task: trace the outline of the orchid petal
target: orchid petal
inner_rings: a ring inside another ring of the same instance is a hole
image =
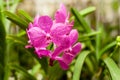
[[[64,53],[62,56],[62,58],[66,64],[70,64],[72,61],[74,57],[75,56],[70,53]]]
[[[58,23],[64,23],[66,19],[66,17],[62,14],[64,13],[62,13],[58,11],[57,11],[55,15],[55,22]]]
[[[71,31],[69,35],[69,38],[72,46],[77,40],[78,38],[78,33],[76,29],[75,29],[71,30]]]
[[[65,63],[63,62],[65,61],[58,61],[60,65],[63,70],[67,70],[69,67],[69,65]]]
[[[52,28],[53,23],[52,19],[48,16],[41,16],[39,19],[39,24],[40,28],[44,30],[46,32],[50,32],[51,26]]]
[[[56,46],[60,46],[60,45],[62,41],[62,37],[58,36],[53,37],[51,38],[53,42]]]
[[[40,16],[38,15],[37,15],[34,20],[33,22],[33,26],[38,27],[39,27],[38,21]]]
[[[33,47],[29,44],[30,45],[26,45],[25,48],[31,48]]]
[[[70,41],[68,36],[67,36],[63,37],[63,38],[60,46],[64,49],[71,47],[70,46]]]
[[[51,58],[53,59],[63,51],[63,48],[61,47],[57,47],[52,54]]]
[[[33,26],[33,24],[31,23],[29,23],[28,29],[32,28]]]
[[[80,42],[79,42],[77,43],[76,43],[72,49],[72,55],[76,55],[75,56],[81,51],[82,47]]]
[[[44,31],[43,32],[40,28],[36,27],[32,27],[34,28],[29,28],[31,29],[27,30],[28,36],[32,45],[35,47],[40,47],[45,46],[46,42],[46,37]]]
[[[66,20],[68,20],[69,20],[70,16],[70,12],[67,13],[69,14],[65,13],[68,14],[66,16]],[[68,22],[70,21],[66,21]]]
[[[54,36],[62,36],[68,34],[70,32],[71,28],[66,25],[65,25],[61,23],[57,23],[55,24],[54,24],[52,29],[51,30],[51,35]]]
[[[61,54],[62,51],[69,47],[70,47],[70,42],[68,37],[64,37],[62,41],[61,42],[61,43],[54,51],[52,55],[53,59],[54,58],[60,54]]]
[[[36,49],[36,52],[39,57],[44,57],[42,56],[46,57],[49,57],[51,52],[50,50],[40,49]]]
[[[60,65],[61,68],[65,70],[67,70],[69,67],[69,65],[65,63],[63,59],[59,57],[57,58],[56,59]]]
[[[60,8],[59,11],[60,11],[66,16],[67,16],[67,12],[66,8],[64,4],[60,4]]]
[[[60,46],[64,48],[66,48],[70,46],[70,42],[69,37],[65,35],[66,36],[56,36],[51,38],[53,42],[56,46]]]
[[[56,23],[64,23],[66,19],[67,15],[66,7],[62,4],[60,5],[60,9],[58,9],[58,10],[55,14],[55,19]]]

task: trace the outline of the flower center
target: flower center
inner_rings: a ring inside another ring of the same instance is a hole
[[[64,51],[67,53],[70,53],[72,50],[72,48],[70,47]]]
[[[51,40],[50,34],[46,33],[48,34],[46,34],[47,40]]]

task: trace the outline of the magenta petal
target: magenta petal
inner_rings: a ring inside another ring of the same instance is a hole
[[[69,67],[69,65],[65,63],[63,59],[62,58],[58,58],[55,60],[57,60],[60,65],[60,66],[63,70],[67,70]]]
[[[56,23],[64,23],[66,19],[65,15],[62,13],[58,11],[55,13],[55,19]]]
[[[38,15],[37,15],[34,20],[33,25],[35,27],[39,27],[39,25],[38,21],[40,16]]]
[[[44,30],[46,32],[50,32],[50,30],[52,26],[53,22],[51,18],[48,16],[41,16],[39,19],[39,24],[40,28]]]
[[[56,23],[64,23],[67,17],[67,13],[66,8],[62,3],[60,6],[60,10],[59,8],[58,10],[55,14],[55,19]]]
[[[58,36],[54,37],[51,38],[54,44],[58,46],[60,46],[62,41],[62,37]]]
[[[42,56],[46,57],[50,57],[51,52],[49,50],[41,49],[36,49],[36,52],[39,57],[44,57]]]
[[[32,48],[32,46],[30,45],[26,45],[25,48]]]
[[[69,67],[70,66],[62,61],[58,61],[60,65],[63,70],[67,70]]]
[[[51,35],[54,36],[62,36],[68,34],[70,32],[71,28],[61,23],[57,23],[55,24],[54,24],[53,28],[51,30]]]
[[[64,48],[66,48],[70,46],[70,42],[69,37],[65,35],[66,36],[55,36],[51,38],[53,42],[56,46],[60,46]],[[64,45],[63,46],[63,44],[64,44]]]
[[[69,48],[71,46],[70,43],[69,37],[65,36],[67,37],[63,37],[62,41],[60,46],[64,49]]]
[[[61,54],[61,52],[69,47],[70,47],[70,42],[68,37],[64,37],[62,41],[61,41],[59,46],[55,49],[52,55],[53,59],[54,58],[60,54]]]
[[[80,42],[79,42],[77,43],[76,43],[72,49],[72,55],[76,55],[75,56],[81,51],[82,46]]]
[[[70,32],[69,37],[71,44],[72,45],[77,41],[78,37],[78,33],[76,29],[74,29]]]
[[[72,61],[74,57],[75,56],[70,53],[65,53],[62,55],[62,59],[63,59],[65,63],[69,65]]]
[[[64,14],[64,16],[67,16],[67,12],[66,8],[64,4],[60,4],[60,9],[58,10]]]
[[[52,54],[51,57],[53,59],[60,54],[63,50],[63,48],[61,47],[57,47]]]
[[[32,23],[29,23],[28,29],[32,28],[33,27],[34,27]]]
[[[32,27],[34,28],[29,28],[31,29],[27,30],[28,36],[30,40],[30,43],[35,47],[42,47],[46,45],[45,42],[46,44],[46,37],[44,31],[43,32],[40,28],[36,27]]]

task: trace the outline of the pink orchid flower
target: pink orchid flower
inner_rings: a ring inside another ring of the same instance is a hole
[[[76,40],[77,42],[78,37],[78,33],[76,29],[73,29],[63,42],[64,44],[63,43],[60,47],[56,48],[51,57],[50,64],[51,65],[53,65],[53,61],[56,60],[58,61],[62,69],[66,70],[66,68],[67,70],[69,66],[72,61],[77,55],[80,51],[81,49],[81,43],[79,42],[75,44]],[[62,53],[64,54],[62,56],[58,56]]]
[[[51,28],[53,23],[51,18],[47,16],[43,16],[35,18],[33,25],[31,22],[29,25],[29,29],[28,27],[27,33],[29,40],[30,45],[31,45],[38,48],[43,48],[47,46],[50,42],[51,41],[50,38],[50,34],[49,36],[50,30]]]
[[[69,22],[69,18],[70,16],[68,12],[67,14],[66,7],[62,4],[61,3],[60,10],[59,8],[55,14],[55,20],[53,20],[48,16],[36,16],[33,22],[34,23],[30,23],[28,28],[27,30],[27,34],[29,39],[28,43],[30,44],[25,47],[27,48],[34,47],[35,51],[39,57],[40,58],[44,57],[42,56],[49,57],[50,59],[50,65],[53,65],[53,61],[56,60],[57,60],[61,67],[61,68],[65,70],[68,69],[69,66],[72,61],[77,55],[80,51],[81,49],[81,44],[80,42],[76,43],[76,42],[78,38],[78,33],[76,29],[72,29],[74,22],[73,21]],[[47,50],[47,48],[50,43],[53,43],[55,47],[54,50],[55,51]]]
[[[35,47],[35,49],[38,55],[39,53],[40,57],[41,55],[46,56],[44,55],[49,56],[50,53],[47,53],[51,51],[46,50],[46,48],[52,41],[55,45],[59,46],[61,44],[62,38],[63,36],[69,33],[71,29],[64,25],[60,23],[57,23],[53,25],[53,23],[52,19],[48,16],[43,16],[39,17],[36,17],[32,25],[32,23],[29,24],[29,30],[28,28],[27,33],[29,40],[29,44],[31,44],[26,47],[31,47],[31,46]]]

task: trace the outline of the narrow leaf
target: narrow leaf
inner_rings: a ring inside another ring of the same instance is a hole
[[[86,34],[80,36],[80,38],[91,37],[91,36],[95,36],[101,33],[99,32],[101,31],[96,31]]]
[[[4,11],[3,13],[8,17],[6,18],[12,21],[12,22],[18,25],[20,25],[18,26],[24,30],[26,30],[26,29],[28,25],[28,23],[23,19],[19,17],[19,16],[8,11]]]
[[[93,12],[96,10],[96,7],[90,6],[92,7],[89,7],[80,11],[79,14],[84,17]],[[76,17],[72,16],[71,19],[74,19]]]
[[[80,15],[85,16],[95,11],[96,9],[97,8],[92,6],[90,7],[89,7],[80,11],[80,13],[79,11]]]
[[[4,60],[3,58],[4,58],[5,42],[6,40],[5,40],[6,32],[5,33],[4,20],[3,20],[3,13],[1,12],[2,11],[2,4],[0,3],[0,60],[2,65],[4,65],[4,61],[3,60]],[[1,0],[0,2],[2,2]],[[3,61],[3,62],[2,61]]]
[[[5,57],[6,43],[6,38],[5,40],[6,33],[4,25],[4,18],[3,20],[4,17],[2,12],[3,10],[3,0],[0,0],[0,80],[3,80],[4,78],[4,69],[5,65],[4,61],[5,63],[4,59],[5,61]]]
[[[23,45],[26,45],[27,43],[27,41],[26,41],[21,37],[16,36],[12,35],[7,35],[6,38],[8,40],[10,40],[14,42],[15,43],[19,43]]]
[[[90,27],[87,23],[82,16],[83,15],[80,15],[78,11],[76,9],[72,8],[71,10],[73,14],[78,21],[82,26],[84,30],[88,33],[92,32],[91,31],[91,28]]]
[[[28,21],[26,22],[32,22],[34,20],[30,17],[32,16],[28,16],[30,15],[23,10],[18,10],[18,12],[21,16],[26,17],[24,18]]]
[[[120,78],[120,70],[117,65],[114,61],[112,61],[114,60],[109,57],[108,57],[104,59],[104,61],[109,70],[110,74],[111,74],[112,80],[119,80]]]
[[[114,41],[112,42],[106,46],[104,47],[103,48],[98,55],[98,59],[107,51],[109,50],[116,45],[116,41]]]
[[[87,56],[90,52],[91,51],[84,51],[82,52],[81,52],[76,61],[73,74],[73,80],[81,80],[79,79],[80,77],[82,68],[85,60]]]

